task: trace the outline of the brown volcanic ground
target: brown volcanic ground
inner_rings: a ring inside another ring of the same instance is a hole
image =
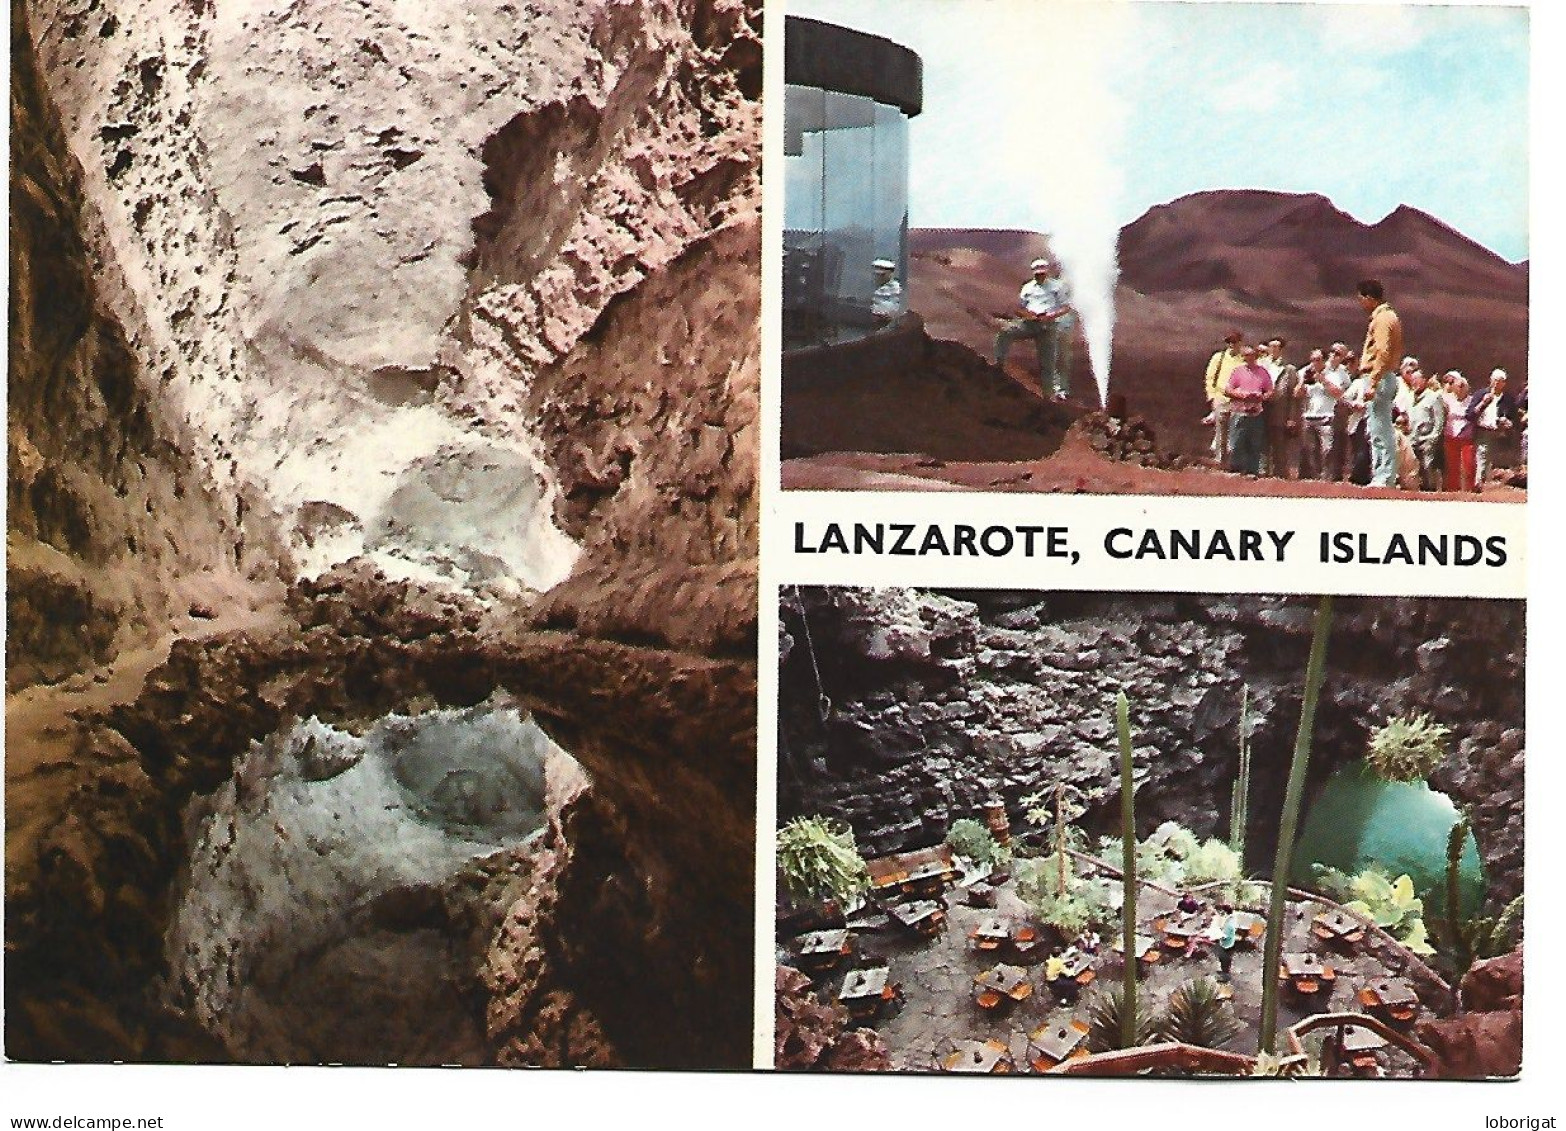
[[[1404,321],[1405,349],[1432,367],[1461,369],[1474,382],[1498,365],[1526,384],[1529,266],[1508,262],[1425,213],[1402,206],[1374,225],[1360,223],[1319,195],[1221,189],[1190,195],[1151,209],[1121,232],[1111,388],[1128,396],[1131,411],[1157,425],[1161,447],[1199,455],[1206,447],[1202,377],[1206,360],[1232,327],[1258,339],[1278,333],[1290,341],[1289,358],[1302,363],[1311,347],[1342,340],[1358,351],[1366,321],[1352,292],[1359,278],[1380,278]],[[1018,231],[923,229],[910,232],[912,306],[924,317],[932,337],[959,340],[985,353],[992,349],[996,312],[1011,308],[1031,258],[1049,249],[1046,236]],[[1088,387],[1084,358],[1079,357],[1078,387]]]

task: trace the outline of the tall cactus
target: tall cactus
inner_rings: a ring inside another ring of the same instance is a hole
[[[1460,872],[1462,852],[1472,824],[1466,811],[1449,831],[1446,849],[1444,928],[1452,959],[1460,975],[1467,972],[1475,960],[1475,940],[1472,932],[1462,920]]]
[[[1067,852],[1067,833],[1064,814],[1064,782],[1059,782],[1056,787],[1055,798],[1055,822],[1057,858],[1057,898],[1064,899],[1066,894],[1068,875]]]
[[[1279,829],[1277,849],[1272,875],[1265,950],[1262,974],[1262,1007],[1259,1052],[1271,1055],[1276,1047],[1278,981],[1286,900],[1299,814],[1309,757],[1316,708],[1325,672],[1326,647],[1332,619],[1332,596],[1321,596],[1315,615],[1299,725],[1292,757]]]
[[[1137,1044],[1137,1015],[1136,900],[1137,891],[1132,744],[1129,715],[1129,703],[1124,691],[1119,691],[1116,700],[1116,718],[1120,752],[1123,870],[1123,943],[1124,951],[1122,1029],[1122,1047],[1129,1048]]]
[[[1246,682],[1242,687],[1242,694],[1239,719],[1239,757],[1237,775],[1231,802],[1230,821],[1230,846],[1241,859],[1243,866],[1248,818],[1248,802],[1250,786],[1249,699],[1249,686]]]

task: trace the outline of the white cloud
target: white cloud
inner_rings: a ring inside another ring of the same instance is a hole
[[[1305,76],[1296,64],[1273,61],[1257,61],[1229,69],[1222,79],[1207,87],[1207,99],[1211,108],[1218,113],[1254,115],[1273,112],[1300,95]]]
[[[1341,54],[1354,59],[1376,58],[1416,48],[1432,31],[1432,21],[1422,17],[1419,8],[1402,5],[1357,5],[1322,5],[1319,10],[1322,46],[1333,58]]]

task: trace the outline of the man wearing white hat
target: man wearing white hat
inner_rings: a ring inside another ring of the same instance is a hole
[[[1020,316],[1010,322],[996,335],[996,365],[1004,366],[1012,342],[1020,338],[1032,338],[1035,343],[1041,391],[1046,400],[1064,401],[1069,394],[1069,376],[1072,332],[1075,322],[1069,287],[1060,277],[1057,265],[1050,258],[1038,258],[1031,263],[1032,279],[1021,288],[1019,296]]]
[[[1497,368],[1491,373],[1488,387],[1473,394],[1468,403],[1468,418],[1474,423],[1477,445],[1476,468],[1474,490],[1481,490],[1493,464],[1494,449],[1502,445],[1514,430],[1517,412],[1515,395],[1508,391],[1508,375],[1505,370]]]
[[[874,277],[877,284],[871,298],[871,313],[878,326],[894,321],[903,313],[903,292],[900,282],[895,278],[896,264],[891,260],[882,258],[873,261]]]

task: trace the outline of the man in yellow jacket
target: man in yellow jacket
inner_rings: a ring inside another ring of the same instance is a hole
[[[1403,336],[1399,316],[1385,300],[1382,284],[1376,280],[1362,280],[1357,287],[1357,297],[1369,320],[1365,341],[1361,352],[1359,370],[1367,379],[1371,393],[1365,421],[1371,457],[1371,486],[1390,487],[1397,486],[1397,453],[1394,411],[1399,385],[1396,369],[1403,350]]]
[[[1229,375],[1242,362],[1241,345],[1244,335],[1235,329],[1225,336],[1225,347],[1211,356],[1206,369],[1205,384],[1206,395],[1211,411],[1209,418],[1215,427],[1211,448],[1219,469],[1228,467],[1228,434],[1230,426],[1231,408],[1225,392]]]

